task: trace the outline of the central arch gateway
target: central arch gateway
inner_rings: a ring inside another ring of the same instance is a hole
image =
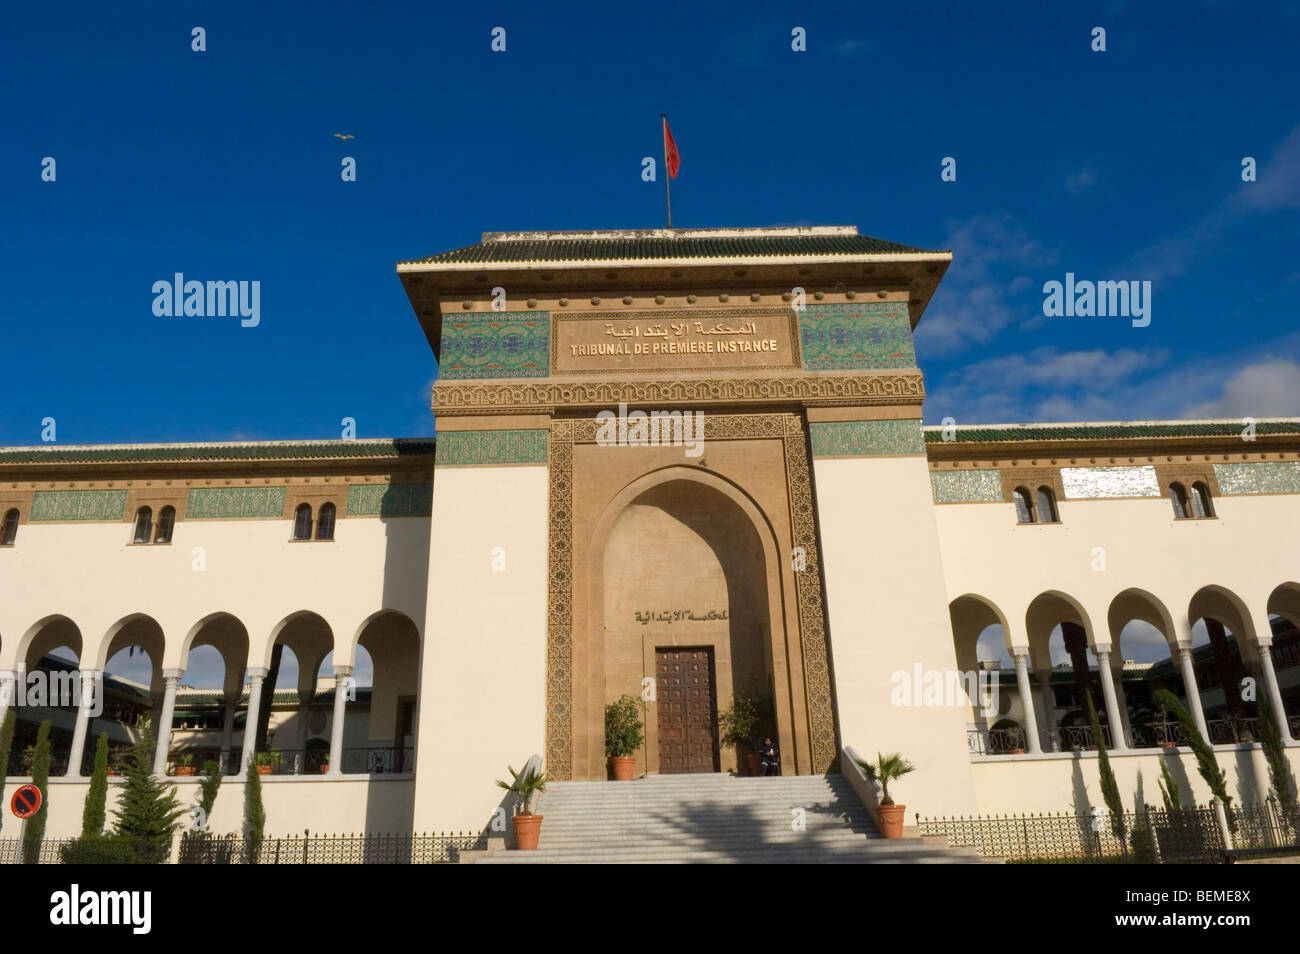
[[[712,708],[704,717],[704,731],[716,731],[717,714],[729,708],[737,690],[753,691],[770,701],[785,773],[823,772],[834,764],[838,749],[806,447],[801,421],[794,415],[708,415],[705,420],[706,454],[699,460],[685,458],[681,447],[604,447],[597,444],[595,420],[557,421],[552,427],[550,589],[552,626],[548,660],[547,760],[553,778],[605,778],[604,706],[624,694],[640,697],[647,678],[658,680],[666,666],[691,658],[701,680],[712,678]],[[646,704],[647,742],[638,758],[638,772],[729,770],[736,767],[736,753],[726,746],[688,766],[661,764],[671,745],[659,732],[667,720],[658,698]]]

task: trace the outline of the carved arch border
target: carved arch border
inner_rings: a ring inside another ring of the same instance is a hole
[[[801,412],[705,415],[705,440],[782,439],[793,544],[803,551],[804,570],[794,573],[813,771],[824,772],[837,768],[840,747],[824,601],[824,589],[806,424]],[[596,442],[597,421],[593,418],[552,420],[549,445],[548,534],[548,610],[546,712],[546,763],[548,776],[558,780],[573,778],[573,450],[575,444]]]

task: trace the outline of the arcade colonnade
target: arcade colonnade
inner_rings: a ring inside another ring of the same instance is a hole
[[[364,647],[374,663],[375,684],[371,711],[392,715],[398,692],[418,695],[417,670],[421,638],[420,625],[398,610],[378,610],[357,623],[331,622],[314,611],[299,610],[262,629],[260,639],[233,613],[219,611],[208,614],[186,628],[163,627],[154,617],[140,612],[125,616],[103,629],[84,628],[68,616],[53,614],[31,623],[19,638],[0,641],[0,721],[19,698],[17,680],[34,672],[49,653],[63,648],[76,656],[80,689],[66,776],[81,777],[96,692],[109,661],[120,652],[134,647],[145,652],[152,666],[151,694],[154,702],[155,774],[166,774],[180,682],[186,673],[191,651],[208,645],[219,654],[224,665],[221,758],[222,772],[242,771],[253,757],[258,735],[258,715],[274,686],[266,685],[283,648],[291,649],[298,663],[298,698],[304,706],[315,696],[318,673],[326,657],[333,653],[332,674],[335,680],[327,777],[342,776],[346,704],[356,693],[348,691],[359,647]],[[241,708],[247,715],[234,763],[236,717]],[[306,719],[299,720],[300,734],[305,736]],[[241,704],[247,684],[247,703]]]
[[[1171,658],[1183,687],[1183,696],[1202,736],[1211,739],[1193,660],[1193,627],[1203,619],[1215,654],[1218,673],[1223,674],[1227,635],[1235,637],[1244,675],[1256,679],[1259,696],[1266,695],[1274,712],[1284,714],[1279,721],[1284,741],[1295,740],[1274,663],[1272,616],[1280,617],[1300,627],[1300,583],[1285,582],[1245,598],[1225,586],[1209,583],[1190,594],[1173,594],[1166,599],[1140,588],[1126,588],[1106,603],[1090,605],[1068,593],[1052,590],[1018,603],[975,593],[961,595],[949,603],[958,668],[966,672],[978,669],[977,640],[991,626],[1000,626],[1007,651],[1013,659],[1019,698],[1033,702],[1022,707],[1027,754],[1039,754],[1052,748],[1057,714],[1050,685],[1053,668],[1049,642],[1058,626],[1077,681],[1084,686],[1090,678],[1086,652],[1093,653],[1105,708],[1102,714],[1111,730],[1111,747],[1120,751],[1142,745],[1131,724],[1120,673],[1124,667],[1123,630],[1134,620],[1153,626],[1168,643]],[[1226,701],[1231,705],[1232,694],[1222,683]]]

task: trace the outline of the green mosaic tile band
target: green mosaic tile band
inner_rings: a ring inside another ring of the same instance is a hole
[[[914,368],[916,363],[907,304],[903,302],[866,302],[826,305],[807,305],[798,314],[804,368],[809,371]]]
[[[440,466],[459,465],[546,464],[548,457],[548,430],[502,430],[498,431],[453,431],[440,433],[437,437],[436,464]]]
[[[124,518],[127,491],[122,489],[98,491],[35,491],[29,521],[116,521]]]
[[[246,518],[283,519],[286,489],[282,486],[269,487],[247,487],[193,488],[189,490],[186,509],[186,519],[239,519]]]
[[[878,421],[820,422],[810,424],[811,450],[814,457],[842,457],[900,455],[924,455],[925,451],[920,420],[883,420]]]
[[[431,515],[432,483],[413,483],[409,484],[396,484],[350,485],[348,491],[346,516],[377,516],[384,517],[407,516],[427,516]]]
[[[1300,493],[1300,461],[1280,461],[1276,462],[1252,462],[1215,464],[1214,469],[1221,494]]]
[[[439,363],[439,378],[453,379],[539,377],[548,375],[550,369],[549,346],[550,325],[549,312],[540,311],[482,313],[443,317]]]
[[[932,495],[935,503],[998,502],[1003,501],[1003,489],[1000,471],[994,470],[963,470],[948,472],[931,472]]]

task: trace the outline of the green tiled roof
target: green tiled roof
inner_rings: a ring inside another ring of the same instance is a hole
[[[719,258],[734,258],[924,253],[928,250],[860,235],[851,229],[753,230],[753,234],[744,234],[744,230],[694,230],[684,230],[682,235],[674,235],[661,230],[615,233],[487,233],[482,242],[402,264],[466,264],[504,262]]]
[[[945,442],[943,435],[945,428],[938,426],[924,427],[926,443],[1048,441],[1074,441],[1116,439],[1224,437],[1239,437],[1245,427],[1240,420],[1215,421],[1054,424],[1037,424],[960,426],[953,429],[954,440]],[[1300,419],[1257,420],[1255,427],[1256,435],[1300,434]]]
[[[55,445],[0,448],[0,464],[14,463],[21,464],[97,462],[298,460],[311,459],[395,458],[433,454],[435,443],[433,438],[353,440],[328,440],[151,444]]]

